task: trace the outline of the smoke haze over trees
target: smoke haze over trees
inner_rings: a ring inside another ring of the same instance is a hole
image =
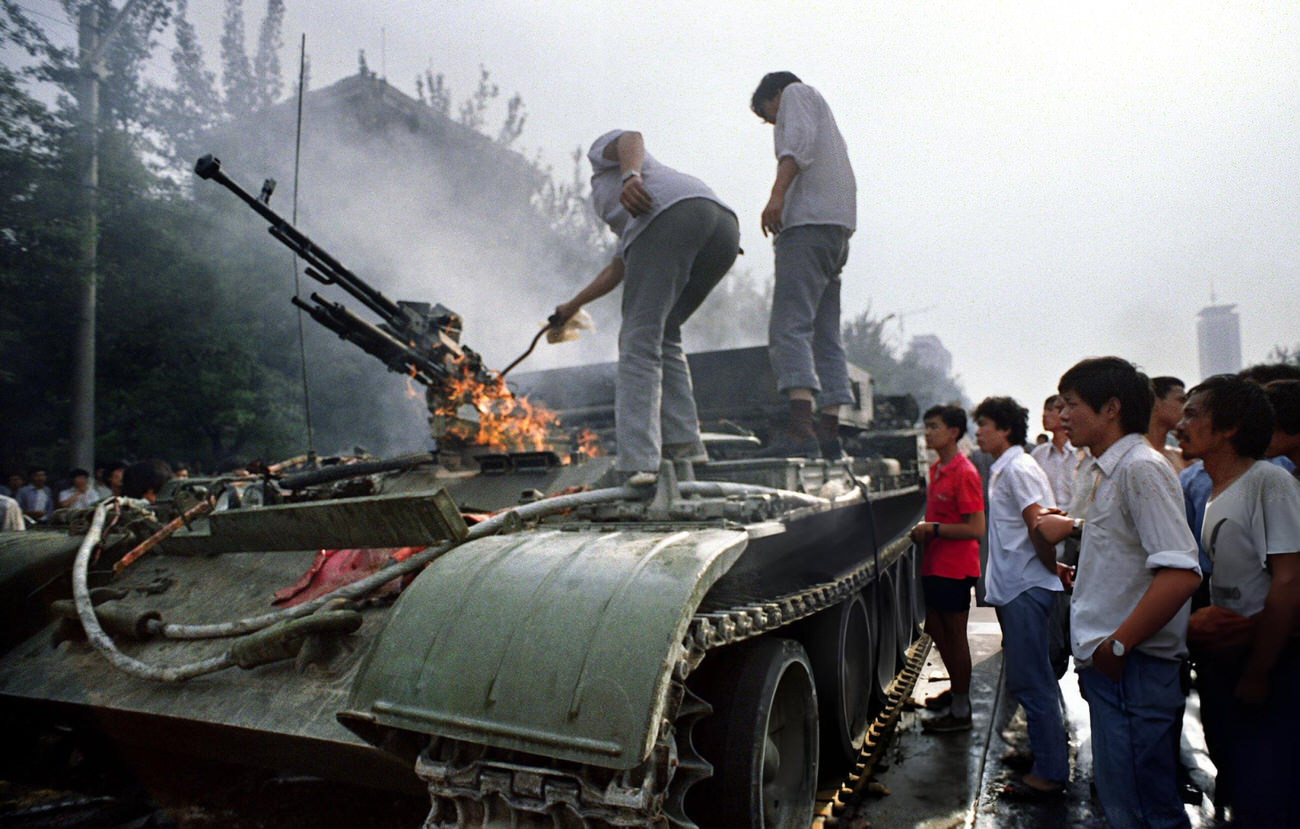
[[[280,182],[271,206],[286,218],[293,214],[296,48],[292,81],[284,81],[283,0],[259,3],[256,46],[250,55],[245,31],[253,23],[242,0],[226,0],[216,72],[205,57],[185,0],[141,0],[105,54],[99,150],[99,286],[96,435],[97,458],[160,456],[211,467],[226,456],[281,458],[307,448],[294,293],[317,291],[364,313],[351,298],[295,274],[290,253],[265,235],[265,223],[226,191],[189,173],[197,155],[214,151],[229,175],[253,193],[264,176]],[[582,147],[574,150],[572,175],[560,175],[518,150],[528,113],[519,94],[505,98],[485,66],[476,87],[461,99],[430,66],[408,97],[369,72],[361,55],[358,74],[315,91],[307,79],[297,226],[391,299],[442,303],[465,318],[464,341],[498,368],[517,356],[551,310],[589,280],[610,254],[612,239],[589,206]],[[1,0],[0,46],[30,58],[25,66],[0,66],[0,294],[0,465],[67,464],[79,227],[74,221],[82,160],[75,142],[75,50],[57,45],[13,0]],[[428,446],[423,397],[410,398],[402,378],[308,319],[304,327],[317,451],[350,451],[356,443],[379,455]],[[703,350],[764,342],[768,307],[770,262],[742,261],[685,328],[688,349]],[[616,296],[592,306],[599,331],[574,343],[538,349],[527,368],[614,359],[619,314]],[[871,359],[868,337],[849,356],[875,373],[879,391],[909,390],[906,360]],[[165,83],[145,70],[151,60],[168,66]]]

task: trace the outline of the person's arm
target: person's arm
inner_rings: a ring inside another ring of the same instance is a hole
[[[920,522],[910,531],[910,536],[914,542],[925,544],[935,537],[957,540],[976,540],[984,536],[986,524],[984,510],[962,515],[959,523]]]
[[[567,320],[586,304],[606,295],[621,283],[624,277],[624,263],[622,259],[614,258],[608,265],[599,272],[597,276],[572,299],[557,306],[555,310],[555,314],[561,323]]]
[[[1053,508],[1046,507],[1038,503],[1033,503],[1022,509],[1022,518],[1025,523],[1029,538],[1039,561],[1051,574],[1056,575],[1058,571],[1057,566],[1055,543],[1049,542],[1041,533],[1035,532],[1037,522]]]
[[[625,131],[614,141],[607,145],[601,155],[607,160],[620,162],[620,175],[623,185],[620,195],[620,203],[634,217],[650,213],[653,207],[653,200],[644,185],[641,173],[645,158],[644,140],[641,133],[634,131]]]
[[[1125,658],[1138,646],[1162,628],[1176,614],[1195,592],[1200,583],[1200,575],[1195,570],[1170,568],[1157,569],[1151,583],[1133,610],[1108,639],[1103,641],[1092,655],[1092,665],[1115,682],[1122,676]],[[1125,646],[1125,657],[1116,657],[1112,652],[1109,639],[1117,640]]]
[[[798,164],[792,156],[784,156],[779,161],[775,179],[769,200],[762,212],[761,219],[762,232],[765,236],[778,234],[782,228],[782,217],[786,193],[799,173]]]
[[[1263,610],[1258,615],[1254,640],[1250,656],[1235,690],[1236,697],[1244,702],[1260,706],[1266,701],[1269,690],[1269,675],[1300,618],[1300,552],[1268,555],[1267,560],[1271,581]]]

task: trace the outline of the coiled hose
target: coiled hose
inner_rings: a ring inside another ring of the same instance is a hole
[[[170,624],[151,619],[147,624],[147,633],[177,640],[192,640],[238,636],[262,630],[272,624],[309,615],[333,599],[356,599],[406,574],[414,572],[466,542],[496,534],[512,520],[529,521],[579,507],[626,499],[641,500],[646,490],[624,486],[555,496],[507,510],[474,525],[463,539],[431,547],[403,561],[390,564],[371,575],[302,604],[230,622],[198,625]],[[109,509],[116,509],[120,499],[110,499],[97,506],[90,527],[79,548],[73,567],[73,595],[78,616],[90,642],[114,667],[139,678],[175,683],[237,665],[230,651],[208,659],[175,666],[150,665],[120,652],[100,625],[90,597],[88,573],[90,559],[101,538]],[[708,481],[679,483],[680,494],[713,497],[773,496],[802,507],[825,509],[831,506],[829,499],[756,485]]]

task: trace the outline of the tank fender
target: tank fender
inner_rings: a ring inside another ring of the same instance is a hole
[[[671,678],[691,617],[712,584],[738,559],[748,543],[744,530],[699,528],[688,531],[543,531],[494,536],[469,542],[431,563],[403,593],[358,672],[342,722],[366,738],[375,724],[613,768],[629,769],[647,757],[657,737]]]

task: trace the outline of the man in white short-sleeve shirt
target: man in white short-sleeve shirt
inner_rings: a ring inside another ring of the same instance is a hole
[[[1024,707],[1033,761],[1030,771],[1017,783],[1011,785],[1003,794],[1033,799],[1062,795],[1069,776],[1068,743],[1061,713],[1059,683],[1050,658],[1052,621],[1063,586],[1058,575],[1055,546],[1031,539],[1029,529],[1041,514],[1056,505],[1045,471],[1023,450],[1029,412],[1010,397],[989,397],[975,408],[978,447],[995,458],[990,474],[988,508],[988,560],[985,575],[985,601],[996,608],[1002,629],[1006,688]]]
[[[1231,808],[1234,824],[1257,826],[1300,826],[1300,806],[1292,788],[1300,776],[1300,760],[1295,747],[1300,739],[1300,643],[1292,635],[1300,618],[1300,484],[1283,469],[1260,459],[1272,440],[1274,417],[1265,389],[1236,375],[1217,375],[1192,388],[1176,430],[1184,457],[1201,459],[1212,484],[1201,530],[1202,546],[1215,566],[1209,583],[1212,606],[1194,613],[1192,631],[1213,629],[1200,620],[1254,620],[1248,643],[1230,643],[1206,634],[1195,639],[1203,721],[1210,755],[1217,770],[1215,808]]]
[[[1084,478],[1076,477],[1075,487],[1087,486],[1092,495],[1085,516],[1045,515],[1035,524],[1035,532],[1055,544],[1082,522],[1082,538],[1071,606],[1071,640],[1084,698],[1089,704],[1095,785],[1104,814],[1111,826],[1189,827],[1178,790],[1176,761],[1185,694],[1180,681],[1190,597],[1201,582],[1196,545],[1186,521],[1181,491],[1172,467],[1145,439],[1154,397],[1148,377],[1117,356],[1082,360],[1063,375],[1057,387],[1064,400],[1062,420],[1074,445],[1089,449],[1095,459]]]

